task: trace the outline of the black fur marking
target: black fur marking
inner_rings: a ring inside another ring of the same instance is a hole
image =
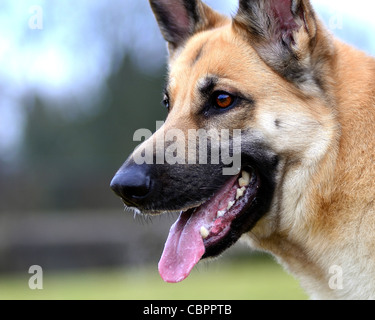
[[[310,39],[310,52],[304,54],[309,55],[314,49],[313,45],[316,40],[316,35],[310,32],[307,20],[315,21],[315,17],[312,10],[308,10],[305,4],[300,0],[291,0],[290,15],[284,10],[280,11],[280,3],[275,0],[240,0],[239,10],[234,19],[235,22],[241,29],[246,30],[252,46],[257,50],[261,58],[272,68],[284,78],[294,84],[313,83],[315,78],[312,73],[313,65],[307,67],[302,65],[300,56],[296,54],[295,48],[296,44],[295,33],[299,28],[304,28]],[[273,49],[274,46],[278,46],[278,50]],[[269,51],[264,49],[270,47]]]
[[[193,60],[191,64],[191,68],[192,67],[199,61],[202,56],[204,49],[205,45],[204,45],[198,50],[197,54]]]
[[[157,20],[162,33],[166,41],[173,45],[175,48],[179,46],[185,42],[190,36],[194,34],[195,30],[195,26],[200,22],[200,18],[196,1],[186,0],[177,0],[175,6],[182,6],[186,16],[184,17],[188,20],[187,24],[181,22],[181,18],[179,17],[172,11],[170,6],[162,1],[150,0],[150,3]]]
[[[184,4],[185,7],[194,24],[198,24],[200,20],[200,17],[198,12],[197,3],[195,0],[194,1],[190,0],[183,0]]]
[[[219,80],[218,77],[214,76],[208,76],[203,82],[199,88],[198,89],[203,97],[210,97],[210,96],[212,93]]]
[[[265,26],[264,26],[259,23],[259,5],[257,1],[251,0],[240,0],[239,7],[237,15],[235,18],[235,20],[252,34],[252,36],[258,39],[265,38],[266,36],[265,30]],[[268,17],[267,25],[271,27],[271,22]]]
[[[172,44],[176,45],[184,39],[186,35],[184,31],[178,26],[177,21],[172,20],[167,8],[161,5],[156,1],[152,1],[152,7],[155,14],[160,27],[162,33],[166,41]]]
[[[211,164],[211,148],[209,140],[207,147],[208,153],[207,164],[177,164],[173,165],[163,164],[144,165],[151,179],[152,188],[146,198],[135,199],[127,204],[133,207],[136,207],[145,213],[160,213],[166,211],[178,211],[196,207],[206,201],[219,191],[232,177],[223,175],[224,164]],[[256,224],[269,210],[275,189],[275,178],[277,173],[279,160],[277,156],[266,147],[263,143],[252,136],[251,131],[243,133],[241,160],[241,168],[254,168],[257,176],[257,189],[255,197],[246,208],[231,224],[231,231],[218,242],[208,246],[204,257],[216,256],[235,243],[243,233],[250,231]],[[128,166],[134,166],[131,156],[124,165],[123,170]],[[200,156],[197,151],[197,158]],[[153,162],[156,163],[156,157]]]

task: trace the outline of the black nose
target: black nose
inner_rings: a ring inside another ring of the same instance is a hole
[[[110,186],[115,193],[125,201],[125,203],[131,206],[136,206],[139,201],[144,199],[150,194],[151,188],[151,180],[148,168],[143,165],[132,164],[122,167],[117,173],[111,182]]]

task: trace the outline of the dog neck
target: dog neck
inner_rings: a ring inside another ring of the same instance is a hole
[[[265,217],[247,237],[253,247],[272,253],[280,263],[300,280],[301,285],[313,299],[375,299],[375,256],[374,252],[375,206],[374,196],[375,166],[375,90],[375,60],[356,50],[336,40],[334,59],[331,72],[331,101],[335,101],[335,116],[336,120],[333,139],[328,151],[318,164],[309,168],[297,163],[293,169],[308,173],[300,186],[294,187],[301,196],[290,206],[280,190],[275,202],[279,206],[273,209],[275,213]],[[284,179],[288,179],[288,172],[284,172]],[[342,278],[335,279],[336,275]]]

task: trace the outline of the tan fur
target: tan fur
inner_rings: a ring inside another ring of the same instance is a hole
[[[255,247],[272,252],[293,273],[302,280],[302,284],[314,298],[342,298],[375,299],[375,204],[374,200],[375,158],[375,143],[373,139],[375,132],[375,104],[374,97],[375,61],[361,53],[341,43],[335,42],[336,62],[332,72],[332,78],[336,85],[331,100],[336,100],[335,109],[337,114],[335,123],[330,124],[332,128],[329,148],[323,158],[311,168],[304,182],[302,173],[307,169],[299,164],[295,167],[291,167],[291,186],[284,180],[281,199],[274,199],[284,205],[290,201],[294,203],[291,207],[275,212],[277,219],[271,214],[262,221],[249,235]],[[329,268],[335,265],[342,267],[344,284],[342,290],[333,290],[329,288]],[[302,183],[300,199],[295,199],[296,187],[299,178]],[[313,139],[320,140],[323,136],[317,135]],[[280,222],[269,230],[274,221]]]
[[[172,51],[169,70],[169,88],[172,107],[165,126],[169,128],[177,127],[185,131],[192,128],[206,127],[241,129],[252,128],[281,158],[281,169],[277,178],[277,187],[270,212],[244,238],[255,248],[271,252],[288,270],[299,278],[303,287],[315,298],[375,299],[375,92],[375,60],[356,50],[332,38],[317,20],[313,27],[317,34],[317,49],[305,59],[319,61],[315,68],[325,80],[320,88],[308,82],[296,85],[286,80],[269,66],[256,48],[252,47],[241,29],[229,19],[210,13],[210,28],[193,36],[181,48]],[[257,106],[252,110],[235,110],[220,119],[202,124],[197,122],[194,107],[198,99],[197,86],[208,74],[220,77],[217,89],[246,91],[254,97]],[[343,269],[343,288],[339,290],[329,288],[330,268],[335,265]],[[306,43],[305,34],[297,34],[298,42]],[[275,127],[275,120],[279,121],[279,128]],[[306,51],[306,46],[301,46],[299,50]]]

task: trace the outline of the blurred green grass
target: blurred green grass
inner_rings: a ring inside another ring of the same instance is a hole
[[[54,300],[83,300],[90,299],[97,300],[101,299],[144,300],[178,300],[183,299],[202,300],[206,299],[219,300],[259,300],[263,299],[272,300],[300,300],[308,298],[299,286],[298,282],[289,275],[275,262],[268,258],[251,259],[228,262],[217,261],[206,263],[201,263],[184,282],[177,284],[167,284],[162,281],[158,273],[156,266],[137,269],[96,270],[68,272],[49,272],[44,269],[43,290],[30,290],[28,284],[29,274],[0,276],[0,299],[35,300],[43,299]]]

